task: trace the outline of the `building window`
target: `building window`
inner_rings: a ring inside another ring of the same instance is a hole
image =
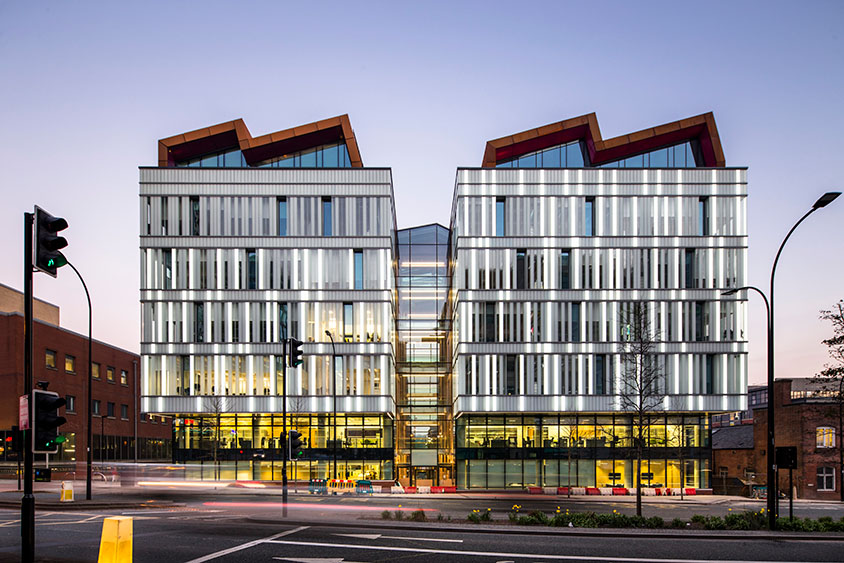
[[[66,412],[70,413],[74,413],[76,412],[75,405],[75,396],[68,395],[67,394],[65,398],[66,400],[66,409],[65,407]]]
[[[817,470],[817,491],[835,491],[835,486],[834,469],[831,467],[819,467]]]
[[[354,290],[363,289],[363,250],[354,250]]]
[[[508,355],[505,357],[506,367],[505,377],[506,393],[508,395],[514,395],[516,392],[516,368],[517,356],[513,355]]]
[[[594,197],[587,197],[585,201],[585,225],[584,236],[594,236],[595,211],[594,210]]]
[[[344,342],[353,342],[354,338],[354,309],[352,303],[343,303],[343,324]]]
[[[709,235],[709,199],[706,197],[700,197],[698,203],[698,236],[705,236]]]
[[[92,363],[91,368],[91,375],[93,379],[100,379],[100,364],[98,363]]]
[[[505,236],[505,198],[500,197],[496,199],[496,236],[500,237]]]
[[[835,447],[835,429],[831,427],[818,427],[816,430],[816,448],[831,448]]]
[[[45,353],[45,364],[46,368],[51,369],[56,369],[56,352],[52,350],[47,349]]]
[[[121,370],[120,375],[120,384],[123,385],[128,385],[128,372],[125,370]]]
[[[254,249],[246,249],[247,259],[247,289],[253,290],[257,288],[257,251]]]
[[[323,232],[323,236],[332,236],[332,202],[330,197],[322,197],[322,210]]]
[[[570,278],[570,250],[561,250],[560,259],[560,289],[571,289]]]
[[[108,366],[107,369],[107,381],[113,383],[114,383],[115,379],[115,368]]]
[[[277,198],[278,214],[278,236],[287,236],[288,232],[288,225],[287,202],[286,198]]]
[[[695,249],[686,249],[684,254],[685,262],[685,273],[684,288],[695,288]]]
[[[126,420],[128,420],[128,405],[124,404],[121,404],[121,419]]]
[[[75,357],[67,354],[65,356],[65,372],[67,373],[76,374],[75,365]]]
[[[204,303],[194,302],[194,341],[199,343],[204,342]]]
[[[526,249],[516,249],[516,289],[527,289],[526,260]]]
[[[100,415],[100,410],[101,412],[100,405],[100,400],[93,400],[92,403],[92,414],[95,415]]]
[[[111,402],[107,402],[107,416],[111,418],[114,418],[115,414],[115,403]]]
[[[198,236],[200,233],[200,206],[198,197],[190,197],[191,215],[191,236]]]

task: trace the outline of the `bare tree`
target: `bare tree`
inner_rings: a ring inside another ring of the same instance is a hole
[[[568,462],[567,477],[567,497],[570,498],[572,486],[571,481],[571,469],[573,458],[573,451],[577,446],[579,449],[579,441],[583,438],[576,418],[573,418],[570,424],[561,427],[562,431],[559,438],[561,440],[565,439],[567,447],[567,458]],[[574,460],[579,459],[579,456]]]
[[[821,384],[823,391],[823,395],[830,399],[837,407],[838,421],[836,432],[838,441],[839,487],[841,501],[844,502],[844,437],[842,433],[844,429],[844,300],[839,300],[832,309],[820,311],[820,319],[832,322],[833,336],[822,341],[828,348],[829,357],[833,360],[813,379]]]
[[[220,477],[220,470],[218,462],[218,452],[221,440],[221,415],[227,411],[227,402],[223,396],[214,395],[205,397],[203,401],[204,412],[211,414],[210,421],[206,421],[206,425],[211,431],[212,458],[214,466],[214,476],[217,481]]]
[[[623,307],[620,313],[622,336],[619,350],[621,365],[618,394],[621,410],[631,414],[634,420],[633,438],[636,455],[636,514],[642,516],[642,487],[641,470],[646,440],[655,417],[653,413],[664,411],[664,377],[656,353],[656,342],[659,336],[652,330],[646,303],[634,302],[628,307]]]

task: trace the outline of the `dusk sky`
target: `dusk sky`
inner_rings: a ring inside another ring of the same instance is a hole
[[[348,113],[366,166],[392,167],[399,228],[435,222],[448,225],[456,167],[480,165],[486,140],[595,111],[605,139],[713,110],[729,166],[748,166],[749,282],[767,291],[772,259],[785,233],[823,192],[844,189],[840,166],[841,133],[844,129],[843,2],[835,2],[445,2],[403,3],[335,2],[0,2],[0,160],[0,241],[0,283],[22,290],[23,214],[37,204],[67,219],[68,257],[86,277],[94,305],[94,337],[139,352],[139,249],[138,167],[157,164],[157,139],[242,117],[254,136]],[[814,215],[796,231],[777,266],[777,377],[811,377],[828,359],[821,341],[831,330],[817,314],[844,297],[844,197]],[[59,305],[64,327],[87,333],[87,307],[82,287],[70,268],[63,268],[56,280],[38,273],[34,295]],[[760,298],[750,294],[750,383],[765,381],[765,310]]]

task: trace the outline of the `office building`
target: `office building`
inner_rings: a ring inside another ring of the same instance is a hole
[[[437,224],[397,230],[390,170],[365,168],[346,115],[256,138],[238,120],[159,141],[159,167],[141,168],[141,207],[144,411],[176,415],[176,461],[241,456],[256,478],[276,478],[282,398],[286,391],[289,423],[305,433],[310,447],[296,474],[304,477],[337,477],[395,479],[406,485],[456,485],[461,488],[502,488],[532,485],[635,486],[634,422],[626,402],[630,369],[623,351],[631,346],[630,315],[645,319],[653,349],[648,365],[660,380],[651,391],[660,399],[648,412],[646,460],[640,470],[648,485],[710,487],[710,414],[746,409],[747,361],[745,297],[721,297],[722,291],[746,282],[746,169],[727,167],[712,113],[604,140],[594,113],[487,142],[481,168],[458,168],[449,229]],[[280,341],[288,335],[305,341],[305,365],[282,374]]]

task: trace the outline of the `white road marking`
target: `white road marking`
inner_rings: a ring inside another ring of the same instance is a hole
[[[289,561],[295,563],[355,563],[357,562],[347,561],[343,558],[292,558],[274,557],[273,560]]]
[[[463,540],[459,539],[422,538],[418,537],[392,536],[377,534],[332,534],[338,536],[350,537],[362,539],[375,540],[380,538],[391,539],[396,539],[414,541],[447,542],[448,543],[463,543]]]
[[[227,549],[216,552],[199,558],[193,559],[185,563],[201,563],[208,561],[233,553],[246,549],[248,549],[257,545],[271,541],[277,538],[287,536],[306,529],[309,527],[307,526],[302,526],[280,533],[269,537],[256,540]]]
[[[606,557],[578,555],[574,556],[546,554],[512,553],[416,548],[377,546],[367,545],[337,544],[322,542],[303,542],[280,540],[266,540],[266,543],[290,545],[368,550],[396,551],[407,552],[466,556],[527,558],[532,560],[543,559],[574,561],[590,560],[623,563],[723,563],[723,559],[670,559],[615,557]],[[791,563],[782,561],[762,561],[732,560],[732,563]],[[821,562],[803,562],[807,563],[823,563]]]

